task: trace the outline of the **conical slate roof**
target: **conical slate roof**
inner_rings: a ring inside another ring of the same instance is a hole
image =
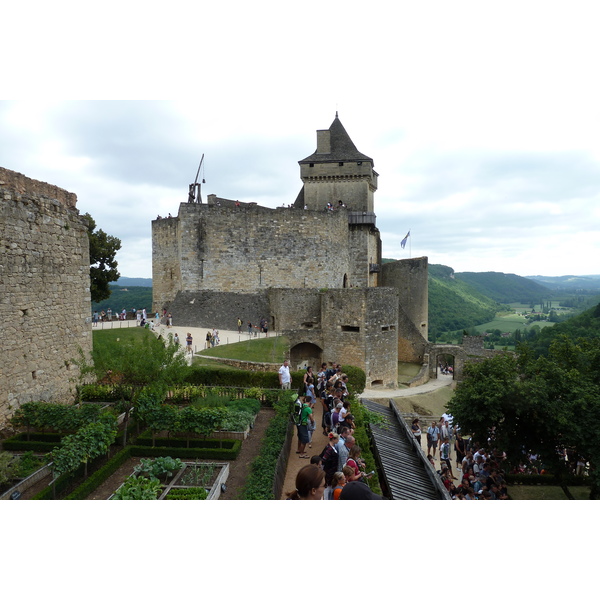
[[[319,153],[315,152],[298,163],[300,164],[314,162],[335,162],[358,161],[368,161],[373,163],[373,159],[358,151],[338,117],[336,112],[336,116],[329,129],[330,133],[331,152],[327,154]]]

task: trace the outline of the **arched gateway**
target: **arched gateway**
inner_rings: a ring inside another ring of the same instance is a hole
[[[297,370],[308,366],[319,367],[323,359],[323,353],[322,348],[313,343],[303,342],[291,347],[290,352],[290,360],[292,369]]]

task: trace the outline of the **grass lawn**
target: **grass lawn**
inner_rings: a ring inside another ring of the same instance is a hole
[[[414,378],[420,371],[421,365],[410,363],[398,362],[398,379],[399,383],[407,382]]]
[[[540,485],[536,486],[516,485],[511,485],[509,488],[509,493],[512,499],[517,500],[568,500],[563,491],[559,486],[554,486]],[[585,486],[570,486],[569,490],[576,500],[589,500],[590,492],[590,488]]]
[[[109,347],[119,341],[134,341],[143,339],[148,336],[154,337],[154,335],[148,330],[142,327],[129,327],[125,328],[98,330],[93,330],[93,344],[95,349],[100,349],[103,347]]]
[[[211,356],[255,362],[262,362],[281,363],[289,353],[289,340],[284,336],[276,336],[268,338],[250,338],[245,341],[230,344],[222,345],[200,351],[197,356],[201,357],[203,355]]]

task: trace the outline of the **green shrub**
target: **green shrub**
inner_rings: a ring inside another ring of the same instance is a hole
[[[173,458],[169,456],[162,456],[151,459],[141,459],[140,463],[134,469],[134,474],[160,479],[164,477],[172,477],[174,472],[177,471],[183,467],[183,462],[178,458]]]
[[[153,477],[149,478],[141,476],[130,476],[116,492],[111,499],[114,500],[157,500],[161,487],[160,481]]]
[[[61,443],[63,436],[59,434],[51,433],[33,433],[31,434],[21,433],[3,441],[3,449],[11,451],[27,451],[47,453],[52,451],[55,447]],[[30,439],[26,440],[28,436]]]
[[[12,453],[3,451],[4,452],[0,452],[0,486],[11,481],[16,478],[19,470],[18,461],[14,460]]]
[[[123,464],[131,457],[131,446],[125,448],[116,454],[102,467],[93,473],[79,486],[64,499],[71,500],[82,500],[86,498],[96,489]]]
[[[260,399],[250,398],[242,398],[240,399],[235,399],[228,403],[227,408],[234,411],[238,411],[247,412],[253,415],[257,415],[260,411],[261,407]]]
[[[350,394],[360,394],[364,391],[366,383],[366,375],[365,371],[358,367],[347,365],[342,365],[342,372],[348,375],[348,386]]]
[[[76,430],[83,426],[101,420],[102,407],[97,405],[69,405],[41,402],[29,402],[21,405],[11,417],[10,422],[14,427],[24,427],[36,429],[50,429],[63,432]]]
[[[133,388],[129,386],[120,386],[96,384],[85,384],[77,387],[77,399],[81,402],[115,402],[123,400],[130,400],[133,395]]]
[[[221,426],[221,431],[238,432],[243,432],[253,424],[255,418],[253,414],[246,411],[238,411],[227,409],[227,412]]]
[[[165,497],[165,500],[204,500],[208,497],[208,493],[205,488],[193,487],[191,488],[177,488],[171,489]]]
[[[36,457],[32,451],[27,451],[18,458],[18,478],[25,478],[32,474],[48,463],[48,460],[44,457]]]
[[[273,489],[277,463],[285,441],[288,430],[292,425],[289,420],[289,404],[283,401],[276,408],[276,414],[271,421],[267,429],[259,454],[251,464],[249,476],[242,492],[242,499],[250,500],[255,499],[274,499]]]

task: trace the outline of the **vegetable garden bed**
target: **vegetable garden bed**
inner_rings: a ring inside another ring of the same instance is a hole
[[[156,496],[158,500],[177,500],[200,499],[217,500],[220,496],[222,487],[227,480],[229,472],[229,463],[208,463],[195,461],[197,462],[185,462],[181,468],[161,484]],[[107,499],[115,499],[115,495],[125,486],[130,479],[136,476],[136,469],[130,470],[127,476],[116,489],[114,493],[110,493]]]

